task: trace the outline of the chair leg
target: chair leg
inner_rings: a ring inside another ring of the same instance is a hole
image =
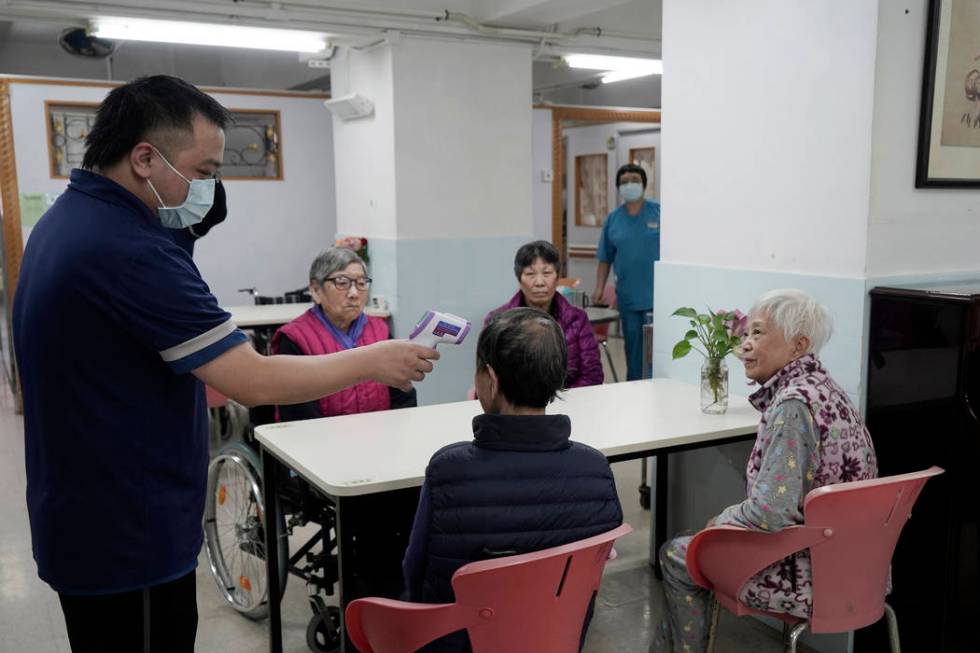
[[[886,602],[884,605],[888,629],[890,649],[891,653],[900,653],[900,641],[897,621],[897,617],[892,607]]]
[[[711,612],[708,639],[706,650],[706,653],[714,653],[715,646],[717,638],[717,632],[720,613],[720,604],[713,598],[711,602]]]
[[[783,622],[782,627],[782,642],[785,648],[789,642],[790,631],[791,625],[787,622]]]
[[[793,627],[789,634],[786,650],[786,653],[797,653],[797,641],[799,637],[806,629],[808,625],[808,622],[803,622]]]
[[[614,382],[619,382],[618,376],[609,350],[607,342],[604,340],[600,343],[606,355],[607,361],[609,365],[610,370],[613,376]]]

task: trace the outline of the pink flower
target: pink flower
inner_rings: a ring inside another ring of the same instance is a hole
[[[748,316],[744,314],[736,308],[732,313],[732,318],[725,321],[725,327],[732,335],[740,338],[745,335],[747,330]],[[722,313],[729,313],[726,311]]]

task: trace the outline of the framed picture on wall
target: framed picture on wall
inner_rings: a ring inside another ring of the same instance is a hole
[[[645,197],[651,200],[656,199],[656,194],[655,190],[656,182],[656,172],[655,161],[656,147],[631,148],[629,152],[629,162],[638,165],[644,170],[647,180],[647,185],[645,191]]]
[[[223,179],[252,179],[283,180],[280,113],[276,110],[258,110],[230,109],[234,121],[225,130],[226,141],[221,175]]]
[[[223,179],[242,180],[283,180],[280,111],[274,110],[230,109],[234,121],[225,129],[225,140],[224,163],[220,172]],[[50,174],[52,178],[67,179],[71,169],[81,166],[85,151],[85,140],[94,125],[98,104],[51,101],[46,101],[44,106],[47,128]]]
[[[576,226],[601,227],[604,219],[608,212],[608,154],[596,154],[580,155],[575,157],[576,201]]]
[[[980,0],[930,0],[927,27],[915,187],[980,187]]]
[[[67,179],[72,168],[81,167],[85,151],[85,139],[93,127],[98,106],[98,103],[88,103],[45,101],[44,106],[48,140],[49,168],[51,178]]]

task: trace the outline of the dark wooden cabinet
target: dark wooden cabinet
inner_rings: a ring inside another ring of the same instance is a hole
[[[980,616],[978,576],[978,518],[980,511],[980,367],[980,283],[878,288],[871,291],[866,413],[868,427],[875,445],[881,477],[939,466],[947,471],[927,484],[900,539],[893,558],[893,591],[888,600],[898,615],[903,650],[943,653],[979,650],[973,625]],[[888,650],[883,622],[855,633],[855,652],[864,653]]]

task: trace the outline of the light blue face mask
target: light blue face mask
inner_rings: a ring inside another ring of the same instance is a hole
[[[644,188],[639,182],[630,182],[619,185],[619,190],[620,196],[624,202],[633,202],[642,198],[644,193]]]
[[[213,206],[216,180],[214,178],[190,180],[184,177],[154,146],[154,150],[172,171],[183,179],[189,186],[188,193],[183,203],[176,207],[167,207],[149,179],[146,180],[159,203],[158,214],[164,227],[172,229],[182,229],[200,223]]]

